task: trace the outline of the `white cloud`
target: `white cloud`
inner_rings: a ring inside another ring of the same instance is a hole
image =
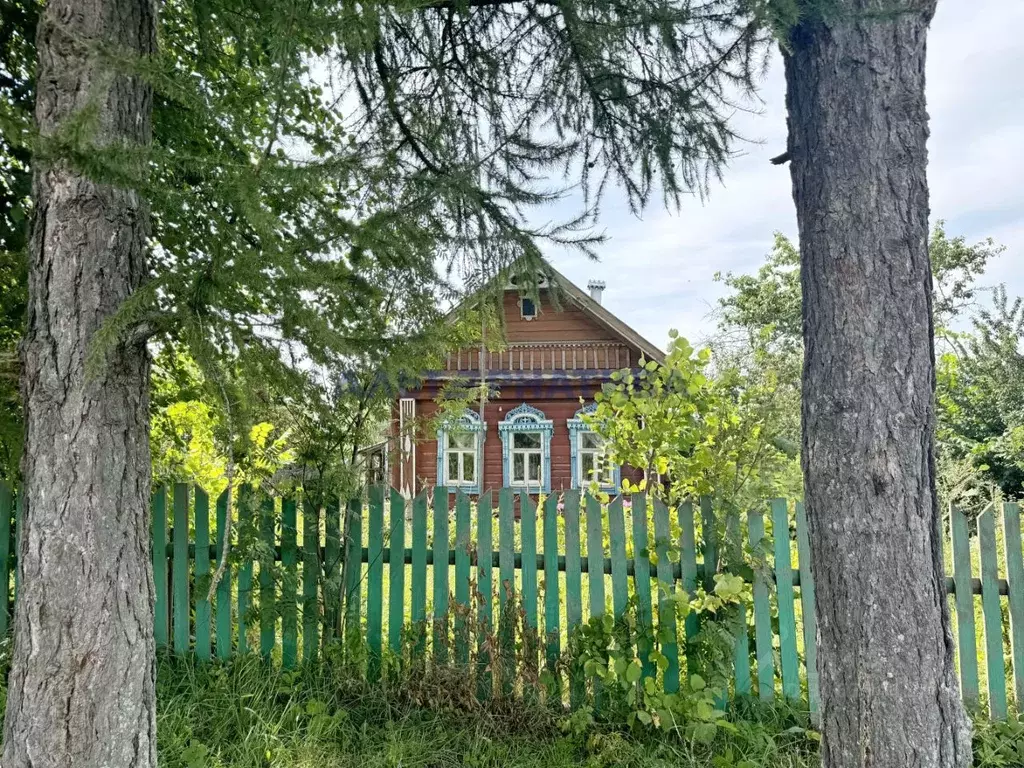
[[[592,277],[606,280],[605,305],[654,342],[663,345],[671,327],[696,340],[713,331],[714,321],[709,314],[724,291],[712,278],[717,271],[753,272],[762,263],[776,229],[795,237],[796,227],[788,168],[772,166],[767,160],[785,149],[785,103],[781,60],[776,56],[760,92],[764,105],[760,115],[738,114],[736,123],[743,135],[761,142],[741,147],[742,153],[725,172],[724,185],[713,187],[709,201],[690,200],[675,215],[653,207],[641,220],[632,216],[621,199],[610,196],[599,223],[610,238],[597,265],[575,255],[551,254],[558,268],[582,286]],[[1009,248],[988,270],[984,283],[1007,282],[1010,292],[1024,294],[1024,271],[1016,267],[1017,254],[1024,253],[1024,87],[1024,47],[1019,44],[1020,29],[1024,28],[1024,3],[1001,0],[976,0],[969,2],[941,2],[930,32],[927,92],[931,119],[929,175],[933,217],[947,219],[947,232],[973,240],[991,236]]]

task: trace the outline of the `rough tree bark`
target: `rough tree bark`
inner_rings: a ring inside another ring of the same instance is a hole
[[[823,725],[822,759],[827,768],[919,766],[953,768],[970,764],[969,732],[954,673],[953,650],[941,562],[940,519],[933,474],[934,372],[931,282],[928,253],[927,118],[924,93],[926,36],[936,0],[881,4],[876,0],[838,0],[824,17],[805,19],[792,33],[785,56],[791,173],[799,226],[803,292],[805,363],[803,378],[803,469],[815,576]]]
[[[136,192],[91,180],[66,161],[45,154],[35,159],[33,184],[35,205],[30,248],[28,325],[23,345],[23,386],[26,411],[26,441],[23,463],[25,514],[18,544],[20,577],[2,759],[3,768],[155,766],[155,654],[153,632],[153,588],[148,549],[150,458],[148,443],[148,358],[144,343],[112,350],[103,369],[86,374],[86,359],[95,333],[144,279],[148,211]],[[38,28],[37,123],[42,137],[53,137],[90,106],[95,109],[87,140],[106,149],[149,142],[152,92],[140,79],[113,73],[108,53],[149,54],[157,41],[155,0],[50,0]]]

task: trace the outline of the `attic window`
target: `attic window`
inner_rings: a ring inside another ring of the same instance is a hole
[[[521,313],[522,318],[526,320],[531,320],[536,318],[537,314],[535,302],[530,298],[523,296],[520,301]]]

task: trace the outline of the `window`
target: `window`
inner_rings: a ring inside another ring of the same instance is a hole
[[[477,459],[479,435],[475,433],[451,431],[446,434],[446,455],[447,471],[445,479],[446,485],[453,486],[475,485],[477,481]]]
[[[521,313],[522,319],[530,320],[534,319],[537,315],[535,302],[530,298],[523,296],[520,301]]]
[[[605,454],[604,440],[596,433],[589,431],[579,432],[578,466],[578,476],[583,487],[589,486],[595,480],[601,488],[616,485],[614,474],[614,467]]]
[[[546,419],[542,411],[525,403],[508,412],[498,426],[502,441],[503,459],[503,485],[524,488],[532,492],[550,492],[551,482],[550,449],[553,421]]]
[[[467,410],[459,418],[448,421],[438,430],[437,485],[449,487],[453,491],[462,491],[468,493],[479,493],[482,481],[483,449],[486,436],[487,425],[476,412]]]
[[[606,454],[606,447],[601,436],[594,432],[584,419],[585,415],[593,413],[596,409],[596,404],[590,404],[580,409],[573,418],[567,421],[570,441],[571,470],[573,487],[584,490],[591,488],[596,480],[599,489],[606,492],[614,492],[619,489],[621,472],[619,467],[612,462]]]
[[[513,434],[512,457],[512,474],[511,481],[513,485],[527,485],[539,487],[542,477],[543,452],[542,447],[542,438],[540,432],[522,432]]]

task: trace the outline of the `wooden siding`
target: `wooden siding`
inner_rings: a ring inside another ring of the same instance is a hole
[[[482,361],[480,348],[467,348],[451,353],[446,359],[445,370],[460,371],[479,371],[482,363],[486,370],[613,370],[634,365],[640,357],[639,351],[632,348],[613,332],[596,321],[576,306],[566,301],[556,308],[546,290],[541,292],[537,316],[531,320],[522,318],[519,304],[520,298],[516,292],[508,291],[504,298],[507,346],[503,350],[484,353]]]

